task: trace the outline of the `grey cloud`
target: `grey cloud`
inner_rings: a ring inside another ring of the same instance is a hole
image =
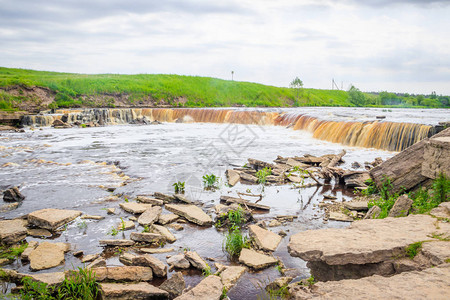
[[[342,2],[353,3],[353,4],[361,6],[361,5],[375,7],[383,7],[387,6],[400,4],[415,5],[425,6],[442,5],[448,5],[450,4],[450,0],[342,0],[331,0],[334,2]]]

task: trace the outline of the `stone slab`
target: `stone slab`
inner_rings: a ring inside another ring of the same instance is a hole
[[[97,281],[133,281],[137,282],[142,281],[151,281],[153,277],[153,273],[151,267],[131,266],[124,266],[122,267],[100,267],[95,269],[95,276]]]
[[[205,213],[202,209],[194,205],[184,205],[168,204],[164,207],[168,210],[176,214],[185,218],[191,222],[192,222],[201,226],[210,226],[214,223],[213,222],[210,216]]]
[[[25,220],[17,219],[12,220],[6,220],[0,221],[0,243],[9,244],[13,244],[18,242],[26,238],[27,234],[27,230],[26,226],[27,222]]]
[[[119,206],[124,210],[127,212],[134,214],[141,214],[147,210],[148,209],[152,207],[152,205],[150,204],[141,203],[133,202],[127,202],[123,203],[120,203]]]
[[[258,270],[263,269],[276,264],[278,262],[274,257],[263,254],[260,253],[253,250],[248,249],[244,248],[241,252],[239,258],[239,262],[248,266],[256,270]]]
[[[254,240],[259,249],[266,251],[270,251],[272,252],[276,250],[278,246],[282,239],[278,234],[274,233],[273,232],[262,228],[256,225],[250,225],[249,228],[249,233],[250,237],[254,238]]]
[[[138,283],[132,283],[128,284],[124,283],[105,283],[101,284],[101,289],[105,298],[105,299],[118,300],[126,300],[161,299],[169,299],[169,294],[165,291],[158,288],[148,283],[144,282]]]
[[[204,279],[196,286],[192,289],[185,293],[174,299],[179,300],[219,300],[222,294],[223,285],[219,276],[210,275]]]
[[[82,211],[58,209],[48,208],[32,212],[32,213],[28,214],[28,220],[29,224],[35,225],[35,226],[53,231],[59,227],[64,225],[70,222],[82,214]]]

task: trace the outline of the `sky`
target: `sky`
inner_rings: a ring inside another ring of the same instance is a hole
[[[254,82],[285,87],[296,77],[300,78],[306,88],[331,89],[333,78],[339,87],[347,90],[352,84],[363,91],[385,91],[430,94],[433,90],[438,94],[450,95],[450,0],[296,0],[129,0],[0,0],[0,66],[42,70],[80,73],[151,74],[171,74],[208,76],[230,80],[234,70],[234,80]]]

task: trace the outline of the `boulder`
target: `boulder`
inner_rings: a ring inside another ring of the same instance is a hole
[[[278,262],[274,257],[263,254],[260,253],[249,249],[243,248],[240,254],[239,258],[239,262],[248,266],[256,270],[258,270],[263,269],[276,264]]]
[[[152,269],[150,267],[132,266],[123,266],[121,267],[100,267],[95,269],[95,274],[96,280],[101,282],[106,281],[133,281],[137,282],[142,281],[151,281],[153,277]]]
[[[213,222],[210,216],[209,216],[200,208],[194,205],[185,205],[167,204],[165,207],[167,210],[185,218],[191,222],[192,222],[201,226],[210,226],[214,223]]]
[[[430,211],[430,214],[436,217],[443,218],[450,218],[450,202],[442,202],[442,203],[438,205],[439,206],[435,208]]]
[[[161,261],[152,255],[146,254],[144,255],[135,256],[132,260],[132,264],[135,265],[149,267],[153,270],[154,275],[157,277],[166,277],[167,275],[167,266]]]
[[[145,225],[151,225],[158,220],[160,215],[162,211],[162,208],[159,206],[154,206],[150,208],[149,208],[142,213],[139,217],[138,219],[138,223],[144,226]]]
[[[24,200],[25,198],[26,197],[22,195],[19,190],[18,187],[13,187],[8,189],[3,192],[3,200],[6,202],[20,202]]]
[[[172,276],[172,277],[168,279],[161,284],[159,288],[164,290],[168,292],[169,293],[169,297],[170,299],[174,299],[176,297],[180,296],[185,288],[185,282],[183,276],[181,272],[175,272]]]
[[[234,170],[228,169],[226,172],[227,180],[229,185],[232,186],[236,185],[239,182],[240,178],[239,172],[238,172]]]
[[[275,251],[282,239],[279,235],[268,230],[262,228],[256,225],[250,225],[249,228],[249,234],[254,240],[258,248],[265,251]]]
[[[412,205],[413,204],[413,200],[412,200],[408,197],[409,196],[405,194],[398,197],[398,198],[395,202],[389,213],[388,217],[404,217],[408,215]]]
[[[101,284],[102,293],[105,299],[118,300],[123,300],[158,299],[169,299],[169,294],[165,291],[150,284],[145,282],[140,282],[138,283],[105,283]]]
[[[153,243],[158,243],[165,240],[165,239],[162,235],[154,233],[148,233],[132,232],[130,236],[130,238],[131,240],[136,242]]]
[[[185,257],[193,267],[202,270],[207,269],[208,267],[207,263],[194,251],[188,251],[185,253]]]
[[[177,240],[175,236],[166,228],[164,226],[153,224],[151,228],[151,231],[155,233],[159,234],[163,236],[167,242],[172,243],[176,241]]]
[[[144,213],[147,209],[151,208],[153,206],[151,204],[147,204],[134,202],[127,202],[123,203],[120,203],[119,206],[124,210],[127,212],[134,214],[140,214]]]
[[[64,253],[69,250],[66,243],[56,243],[42,242],[30,253],[29,257],[31,270],[37,271],[52,268],[60,265],[65,262]]]
[[[59,227],[64,225],[72,221],[83,213],[81,211],[60,209],[47,208],[32,212],[32,213],[28,214],[28,223],[41,228],[47,229],[51,231],[55,231]]]
[[[105,246],[110,246],[114,247],[117,246],[121,247],[126,246],[132,246],[136,243],[134,241],[125,239],[113,239],[109,240],[100,240],[99,243],[100,245]]]
[[[222,294],[223,286],[221,280],[218,276],[210,275],[204,279],[196,286],[192,289],[185,293],[174,299],[179,300],[219,300]]]
[[[226,266],[216,263],[216,268],[220,271],[219,275],[225,288],[228,290],[235,285],[235,284],[239,279],[245,272],[247,268],[240,266]]]
[[[182,269],[186,269],[190,267],[190,264],[183,254],[176,254],[178,255],[174,255],[167,259],[167,263],[172,266],[176,268]]]
[[[378,218],[378,217],[382,211],[381,208],[376,205],[373,205],[368,211],[364,217],[364,219],[374,219]]]
[[[165,225],[173,222],[179,219],[179,216],[175,214],[161,214],[159,217],[157,224],[158,223],[162,225]]]
[[[139,202],[149,204],[156,206],[162,206],[164,203],[164,201],[159,199],[149,197],[141,196],[137,196],[136,200]]]
[[[19,219],[12,220],[6,220],[0,221],[0,244],[14,244],[26,238],[27,234],[27,228],[25,227],[27,223],[25,220]]]

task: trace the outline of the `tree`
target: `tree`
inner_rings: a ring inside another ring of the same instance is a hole
[[[352,85],[348,92],[348,100],[352,103],[357,106],[363,106],[366,102],[366,98],[364,94],[359,89]]]
[[[303,83],[302,80],[300,80],[297,76],[290,84],[290,88],[292,88],[296,89],[297,93],[297,99],[298,101],[300,89],[303,87]]]

